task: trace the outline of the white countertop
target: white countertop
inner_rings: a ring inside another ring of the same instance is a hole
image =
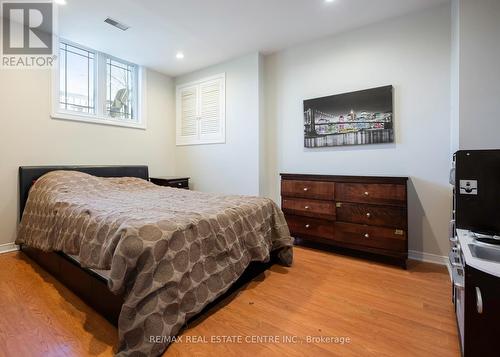
[[[457,229],[457,236],[459,240],[463,256],[467,265],[481,271],[500,278],[500,263],[492,262],[494,261],[485,260],[473,257],[471,253],[469,248],[469,244],[474,244],[474,237],[470,231],[459,229]]]

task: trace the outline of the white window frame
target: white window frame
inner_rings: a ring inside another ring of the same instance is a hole
[[[60,108],[60,62],[58,59],[52,70],[51,93],[51,119],[57,119],[75,121],[133,128],[146,130],[146,94],[147,76],[145,68],[113,56],[100,52],[67,40],[61,39],[57,44],[58,52],[60,47],[60,42],[76,47],[94,54],[95,67],[94,70],[94,85],[95,95],[94,99],[95,113],[78,113]],[[134,104],[136,119],[132,120],[128,119],[118,119],[106,115],[106,62],[107,58],[137,67],[137,77],[136,81],[137,91],[137,103]]]
[[[179,146],[201,145],[212,144],[226,144],[226,90],[225,92],[226,84],[226,73],[221,73],[216,75],[215,75],[190,82],[181,84],[176,86],[176,145]],[[221,80],[222,87],[221,88],[220,106],[221,124],[221,131],[220,135],[209,138],[201,139],[199,131],[200,129],[200,118],[198,115],[198,131],[197,138],[191,137],[185,137],[181,135],[182,124],[181,111],[182,110],[181,95],[181,90],[191,87],[197,87],[197,96],[196,100],[197,106],[196,110],[199,114],[199,104],[201,101],[199,88],[206,82],[214,81],[216,80]]]

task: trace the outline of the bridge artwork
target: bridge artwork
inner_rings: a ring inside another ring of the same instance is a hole
[[[320,98],[304,101],[304,144],[306,148],[351,145],[373,144],[394,142],[394,136],[392,102],[392,86],[378,88]]]

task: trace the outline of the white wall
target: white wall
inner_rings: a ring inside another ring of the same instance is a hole
[[[396,19],[289,49],[265,58],[266,99],[266,120],[268,124],[268,137],[267,184],[264,194],[279,200],[279,172],[328,174],[409,176],[409,249],[433,254],[444,255],[448,252],[447,229],[451,208],[451,193],[448,181],[450,146],[450,75],[451,11],[448,4]],[[374,87],[393,84],[395,91],[396,144],[316,149],[303,149],[303,99],[318,97]]]
[[[259,105],[259,71],[260,55],[252,54],[176,78],[176,85],[182,84],[220,73],[226,73],[226,144],[179,146],[175,149],[176,161],[176,174],[191,176],[191,186],[194,190],[231,194],[238,194],[259,195],[259,126],[260,114]]]
[[[268,173],[267,174],[268,140],[267,135],[266,110],[265,82],[264,63],[264,56],[259,54],[259,125],[259,195],[264,197],[267,185],[266,181]]]
[[[452,156],[459,148],[460,116],[460,69],[460,63],[459,59],[460,55],[460,0],[453,0],[451,3],[451,63],[450,100],[451,98],[450,107],[451,131],[450,164],[452,161]]]
[[[50,119],[50,70],[0,70],[0,106],[1,110],[0,149],[0,245],[14,242],[18,217],[18,167],[22,165],[92,165],[147,164],[152,175],[165,175],[174,173],[174,91],[173,80],[159,73],[147,71],[147,130],[143,130],[61,120]]]
[[[458,16],[459,38],[459,117],[459,145],[461,149],[500,149],[500,7],[500,0],[459,0],[455,6],[459,6]]]

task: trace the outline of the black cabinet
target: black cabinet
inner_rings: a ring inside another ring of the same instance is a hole
[[[500,278],[485,273],[466,265],[465,270],[465,317],[464,356],[496,357],[500,356],[500,348],[497,341],[500,336]]]
[[[160,186],[164,186],[177,188],[184,189],[189,189],[189,177],[175,176],[169,176],[167,177],[151,177],[150,180],[153,183]]]

